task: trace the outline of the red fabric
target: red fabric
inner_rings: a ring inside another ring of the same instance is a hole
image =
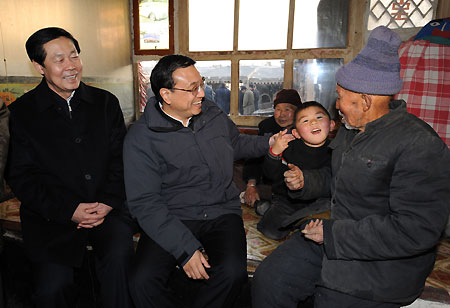
[[[434,128],[434,129],[450,148],[450,46],[436,44],[422,40],[404,42],[399,49],[401,68],[401,77],[404,83],[403,88],[396,96],[396,98],[406,100],[408,111],[422,119]]]
[[[278,154],[273,153],[272,148],[271,146],[269,149],[270,154],[274,156],[275,157],[279,157],[283,154],[282,153]]]

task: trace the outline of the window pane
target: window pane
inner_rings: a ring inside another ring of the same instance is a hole
[[[238,50],[266,50],[287,49],[287,37],[289,10],[289,0],[240,0],[239,25],[239,29]]]
[[[293,49],[316,48],[335,47],[333,48],[346,47],[349,0],[296,0],[295,4],[293,42]]]
[[[142,112],[144,111],[146,104],[149,98],[154,96],[152,89],[151,91],[150,78],[151,72],[156,65],[158,61],[142,61],[138,63],[139,77],[139,111]]]
[[[231,89],[231,61],[197,61],[195,66],[202,76],[206,78],[205,81],[206,85],[205,92],[205,97],[215,102],[225,111],[229,114],[230,98],[229,92]],[[139,64],[139,87],[140,107],[140,111],[143,112],[147,102],[150,97],[155,96],[151,88],[150,79],[151,72],[156,65],[158,61],[141,61]],[[219,90],[219,95],[217,95],[217,90],[222,87],[226,87],[226,90]]]
[[[407,28],[422,27],[432,20],[433,14],[433,8],[435,8],[437,4],[437,0],[370,0],[370,8],[368,16],[368,30],[371,30],[381,25],[386,26],[391,29],[402,28]]]
[[[168,0],[144,0],[139,2],[140,49],[169,49],[169,5]]]
[[[205,77],[205,81],[206,85],[205,90],[205,98],[215,102],[225,113],[230,114],[230,104],[231,82],[231,61],[197,61],[195,65],[198,70],[203,77]]]
[[[240,80],[239,103],[239,115],[258,115],[269,116],[273,114],[273,101],[275,93],[279,90],[283,88],[284,72],[284,60],[241,60],[239,63]]]
[[[234,0],[189,0],[189,51],[229,51],[233,50],[234,9]]]
[[[309,101],[313,100],[319,102],[330,111],[330,107],[334,105],[336,98],[336,90],[335,73],[344,63],[343,59],[296,59],[294,62],[294,87],[299,93],[302,101]]]

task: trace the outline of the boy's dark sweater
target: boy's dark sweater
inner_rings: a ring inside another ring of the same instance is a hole
[[[294,164],[302,170],[306,170],[317,169],[331,163],[331,149],[328,148],[329,140],[326,141],[325,144],[319,147],[312,147],[308,146],[300,139],[295,139],[289,143],[288,147],[282,154],[282,159],[278,159],[272,158],[270,154],[267,154],[264,159],[263,170],[264,176],[272,181],[272,190],[273,194],[288,197],[288,189],[284,181],[284,172],[288,170],[287,164],[282,161]],[[302,200],[305,201],[312,201],[310,200]]]

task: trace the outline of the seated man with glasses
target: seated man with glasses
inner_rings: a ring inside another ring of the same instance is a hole
[[[136,217],[142,230],[131,275],[130,290],[136,307],[185,307],[186,302],[181,302],[168,285],[169,278],[178,265],[192,281],[197,280],[198,291],[193,298],[192,307],[232,307],[247,277],[246,266],[246,240],[240,206],[239,191],[232,181],[234,160],[262,156],[269,149],[269,137],[241,135],[235,125],[223,111],[213,102],[204,99],[204,82],[194,65],[196,61],[181,55],[169,55],[161,59],[151,73],[151,87],[156,96],[150,99],[142,116],[131,128],[126,138],[124,148],[125,181],[128,205],[132,215]]]

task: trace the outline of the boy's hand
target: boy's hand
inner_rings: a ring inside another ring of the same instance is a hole
[[[284,180],[287,187],[291,190],[298,190],[303,188],[304,184],[304,178],[303,173],[298,167],[293,164],[288,164],[288,166],[289,170],[285,171],[284,174],[285,179]]]
[[[287,134],[287,129],[286,129],[274,135],[274,143],[272,147],[272,153],[276,155],[280,154],[288,147],[288,143],[296,138],[291,134]]]

